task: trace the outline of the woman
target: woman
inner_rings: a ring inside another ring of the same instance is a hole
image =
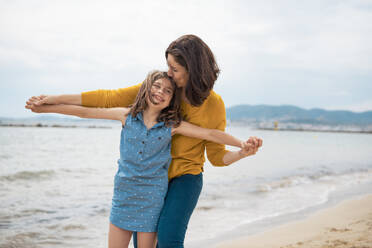
[[[171,161],[171,137],[177,134],[234,146],[241,148],[238,152],[246,156],[251,155],[250,145],[220,130],[201,128],[181,120],[180,109],[179,111],[181,89],[169,78],[166,72],[154,70],[150,72],[142,84],[134,104],[129,108],[96,108],[73,105],[42,105],[33,107],[33,112],[42,113],[56,113],[86,118],[107,119],[120,121],[122,125],[120,147],[120,158],[118,162],[118,169],[114,181],[114,191],[110,216],[108,243],[108,248],[123,248],[128,246],[133,232],[137,232],[136,240],[140,247],[154,248],[158,221],[163,205],[168,186],[168,168]]]
[[[175,135],[172,139],[172,161],[169,168],[169,180],[168,190],[158,225],[158,247],[163,248],[183,247],[184,240],[189,220],[198,200],[202,187],[202,177],[205,149],[208,158],[213,166],[226,166],[240,159],[239,154],[227,151],[224,145],[179,135]],[[198,37],[194,35],[184,35],[171,43],[165,53],[168,66],[168,76],[174,80],[178,87],[182,87],[182,96],[181,111],[183,119],[193,124],[206,128],[224,130],[226,123],[226,117],[224,103],[220,96],[212,90],[215,82],[220,72],[213,54],[208,46]],[[130,87],[116,90],[98,90],[75,95],[62,95],[58,97],[53,97],[53,101],[48,96],[34,97],[28,100],[38,104],[74,104],[92,107],[127,107],[133,103],[141,84]],[[255,152],[262,144],[262,140],[254,137],[250,139],[255,145]]]

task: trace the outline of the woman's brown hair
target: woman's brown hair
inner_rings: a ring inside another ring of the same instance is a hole
[[[164,78],[170,81],[173,88],[173,95],[168,107],[162,109],[157,119],[158,122],[164,122],[166,126],[173,126],[177,127],[181,121],[180,107],[181,95],[182,89],[178,88],[174,81],[168,76],[166,72],[155,70],[150,72],[149,72],[146,78],[142,84],[138,93],[135,100],[134,104],[131,106],[130,113],[133,117],[136,117],[138,113],[142,112],[147,109],[148,105],[146,99],[148,98],[152,103],[151,92],[151,88],[153,84],[156,80]]]
[[[186,68],[186,69],[189,74],[189,79],[185,89],[186,97],[191,104],[195,106],[200,106],[209,95],[211,90],[213,89],[214,84],[218,77],[220,70],[216,62],[213,54],[209,47],[198,37],[194,35],[184,35],[171,43],[165,53],[167,59],[169,54],[173,55],[177,63]]]

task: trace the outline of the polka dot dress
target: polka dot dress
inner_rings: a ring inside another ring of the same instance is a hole
[[[144,232],[156,232],[158,219],[162,208],[168,185],[168,168],[171,161],[171,156],[170,152],[171,144],[171,128],[166,126],[162,122],[155,124],[149,131],[144,124],[142,114],[140,113],[135,117],[128,115],[125,126],[122,128],[120,146],[120,158],[118,161],[118,170],[115,176],[114,183],[114,189],[110,219],[111,223],[120,228],[131,231]]]

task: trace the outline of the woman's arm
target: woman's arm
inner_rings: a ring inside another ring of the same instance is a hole
[[[29,99],[26,103],[28,105],[34,105],[38,106],[46,104],[61,104],[78,105],[82,105],[81,96],[80,94],[67,94],[63,95],[46,95],[34,96]]]
[[[251,137],[247,142],[251,144],[250,148],[235,152],[229,151],[225,149],[225,145],[213,142],[207,141],[205,144],[207,157],[213,166],[226,166],[242,158],[247,156],[254,155],[262,144],[262,140],[255,137]],[[208,114],[203,118],[208,119],[213,119],[214,126],[210,127],[224,132],[226,125],[226,114],[224,102],[220,96],[214,93],[210,95],[211,100],[210,101],[211,103],[207,106],[209,110],[204,112]]]
[[[225,153],[222,159],[225,165],[229,165],[239,160],[248,156],[255,155],[258,150],[258,148],[261,146],[255,146],[254,143],[258,141],[257,140],[253,141],[251,139],[253,138],[250,138],[247,142],[243,142],[243,147],[238,151],[227,151],[227,153]],[[262,146],[262,140],[258,139],[261,144]]]
[[[81,102],[83,106],[90,107],[100,107],[104,108],[119,107],[127,107],[134,103],[136,97],[141,86],[141,84],[139,84],[129,87],[112,90],[98,90],[81,93]]]
[[[142,84],[138,84],[130,87],[113,90],[98,90],[86,92],[79,94],[55,95],[46,95],[34,96],[28,99],[26,103],[28,105],[33,105],[37,106],[45,104],[59,104],[78,105],[82,105],[88,107],[100,107],[104,108],[121,107],[127,107],[134,103],[134,101],[141,85]]]
[[[227,151],[222,158],[222,160],[225,165],[228,165],[248,156],[254,155],[262,145],[262,140],[256,137],[251,137],[246,141],[242,141],[227,133],[220,130],[203,128],[189,123],[184,121],[182,121],[180,125],[176,128],[172,128],[172,135],[179,134],[190,137],[202,139],[225,145],[235,146],[241,148],[239,151]]]
[[[120,120],[124,126],[124,124],[127,116],[129,112],[129,108],[106,108],[108,109],[100,108],[92,108],[73,105],[43,105],[39,106],[29,105],[24,106],[34,112],[39,113],[55,113],[68,115],[77,116],[83,118],[105,119],[114,120]]]
[[[217,143],[222,144],[239,147],[241,148],[243,147],[242,143],[244,143],[242,141],[227,133],[216,129],[212,129],[204,128],[200,127],[184,121],[182,121],[180,125],[176,128],[172,128],[172,135],[177,134],[179,134],[190,137],[195,138],[211,141]]]

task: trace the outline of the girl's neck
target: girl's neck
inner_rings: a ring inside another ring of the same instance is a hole
[[[149,129],[154,125],[157,123],[157,119],[161,111],[162,110],[155,109],[148,106],[148,108],[143,111],[143,119],[145,126]]]

